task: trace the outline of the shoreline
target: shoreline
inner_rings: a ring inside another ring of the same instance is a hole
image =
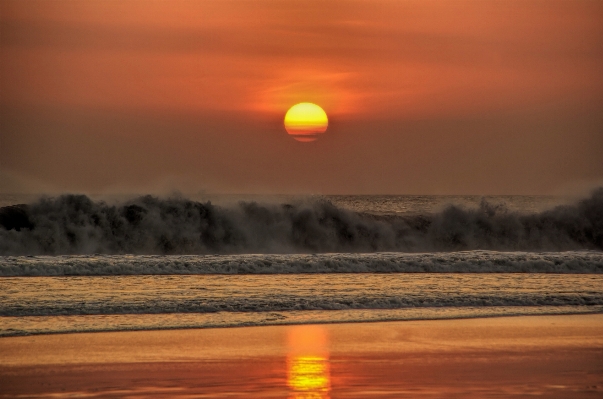
[[[7,338],[34,336],[109,333],[132,332],[161,331],[196,330],[271,327],[281,327],[311,325],[363,324],[370,323],[386,323],[432,321],[461,320],[526,317],[553,316],[594,315],[603,314],[603,309],[599,307],[595,310],[550,312],[534,313],[509,313],[478,315],[449,316],[419,318],[400,318],[365,320],[355,320],[315,321],[290,321],[261,324],[233,324],[198,326],[185,326],[112,329],[94,329],[75,331],[66,331],[32,332],[0,335],[0,340]],[[170,316],[175,314],[113,314],[109,315],[61,315],[57,317],[72,318],[101,317],[112,317],[127,318],[139,316]],[[353,309],[363,311],[376,311],[417,310],[447,309],[427,307],[425,308],[377,309]],[[0,316],[0,322],[10,318],[18,319],[27,318],[54,318],[58,316]],[[316,311],[304,311],[306,312],[326,312],[330,313],[337,312],[336,310]],[[288,313],[286,312],[274,312],[278,313]]]
[[[3,363],[0,367],[0,389],[5,395],[64,396],[83,394],[92,397],[108,397],[156,395],[163,397],[185,397],[191,395],[206,397],[280,397],[303,398],[306,393],[318,398],[353,397],[409,397],[443,395],[465,397],[514,396],[545,395],[549,397],[595,397],[603,392],[603,314],[583,315],[512,316],[487,318],[275,326],[177,330],[106,332],[6,337],[0,340]]]

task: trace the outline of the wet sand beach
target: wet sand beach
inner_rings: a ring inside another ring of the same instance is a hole
[[[0,365],[0,397],[165,397],[307,398],[498,397],[596,398],[603,394],[603,315],[502,317],[498,318],[233,328],[42,335],[0,338],[1,367]]]

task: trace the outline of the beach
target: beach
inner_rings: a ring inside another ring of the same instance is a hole
[[[480,398],[603,398],[603,21],[603,0],[392,1],[188,0],[0,0],[0,394],[0,398],[243,398],[247,399]]]
[[[0,345],[3,360],[0,369],[1,397],[242,397],[322,398],[363,397],[395,398],[404,397],[524,397],[579,398],[600,397],[603,391],[603,314],[588,315],[536,316],[390,322],[276,326],[41,335],[1,338]]]
[[[85,398],[277,398],[300,399],[371,398],[475,398],[504,397],[597,398],[603,395],[603,255],[596,229],[603,191],[577,204],[542,212],[530,210],[541,200],[519,197],[512,200],[522,211],[505,211],[481,202],[479,208],[452,207],[425,215],[420,207],[435,206],[436,198],[421,199],[418,215],[405,208],[417,205],[412,198],[367,198],[363,209],[338,208],[329,201],[312,199],[291,204],[238,203],[234,205],[214,205],[181,199],[140,198],[116,207],[78,195],[41,200],[30,207],[4,209],[10,223],[23,223],[21,231],[5,228],[0,250],[0,397]],[[382,209],[387,204],[386,215],[361,213],[367,209]],[[37,228],[28,228],[22,215],[30,215]],[[351,197],[354,207],[363,198]]]

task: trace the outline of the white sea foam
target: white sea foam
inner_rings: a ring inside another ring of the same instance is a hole
[[[545,252],[544,253],[526,252],[466,251],[456,252],[414,253],[379,253],[353,254],[347,253],[303,254],[183,255],[76,255],[54,256],[10,256],[0,257],[0,276],[136,275],[197,274],[280,274],[303,273],[458,273],[603,273],[603,252],[593,251]]]
[[[238,312],[261,313],[286,311],[372,309],[388,309],[442,307],[451,308],[497,306],[579,306],[591,307],[603,305],[603,276],[596,275],[518,274],[397,274],[218,275],[162,276],[34,277],[0,278],[0,316],[39,316],[191,313]]]
[[[506,273],[486,274],[464,273],[332,273],[328,274],[160,275],[36,277],[0,277],[0,335],[53,332],[234,326],[326,322],[364,321],[496,316],[513,314],[590,313],[603,311],[603,274],[562,274]]]

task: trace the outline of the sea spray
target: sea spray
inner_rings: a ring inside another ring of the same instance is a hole
[[[603,250],[603,188],[599,188],[589,197],[571,205],[559,206],[543,212],[525,213],[509,211],[506,207],[483,201],[477,209],[451,205],[436,213],[406,216],[358,213],[338,207],[324,199],[306,199],[287,204],[274,204],[243,201],[229,206],[221,206],[178,198],[160,199],[149,195],[117,205],[92,200],[84,195],[63,195],[56,198],[43,198],[32,204],[0,208],[0,255],[117,254],[225,254],[274,253],[323,253],[334,252],[367,253],[388,251],[413,252],[479,250],[514,251]]]

